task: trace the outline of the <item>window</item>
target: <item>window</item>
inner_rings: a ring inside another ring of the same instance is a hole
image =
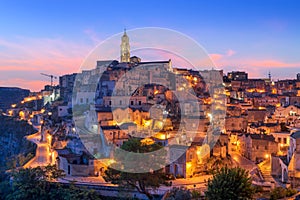
[[[282,138],[279,137],[278,139],[278,143],[281,143],[282,139]]]
[[[111,103],[113,102],[109,101],[109,105],[113,104]]]
[[[283,143],[286,144],[287,142],[287,138],[283,138]]]
[[[265,146],[265,150],[268,150],[268,146]]]
[[[122,105],[122,100],[120,100],[119,104]]]
[[[130,104],[133,105],[134,105],[134,101],[131,101]]]
[[[141,103],[143,102],[139,101],[139,105],[143,104]]]

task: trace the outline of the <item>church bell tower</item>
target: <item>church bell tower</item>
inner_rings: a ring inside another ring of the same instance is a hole
[[[130,62],[130,52],[129,37],[127,35],[126,30],[125,28],[124,33],[121,39],[121,62]]]

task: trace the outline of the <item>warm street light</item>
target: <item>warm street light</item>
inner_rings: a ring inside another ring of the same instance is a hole
[[[283,147],[283,144],[281,142],[280,147]]]
[[[8,111],[9,116],[12,116],[13,115],[13,111],[11,110]]]
[[[117,162],[113,159],[109,159],[108,162],[108,166],[109,166],[114,163],[115,163]]]
[[[269,158],[269,154],[266,154],[265,157],[267,160]]]
[[[208,113],[207,116],[208,116],[210,121],[212,121],[212,117],[213,117],[211,113]]]

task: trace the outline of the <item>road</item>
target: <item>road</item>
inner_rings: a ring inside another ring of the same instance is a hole
[[[34,158],[33,158],[23,166],[26,168],[32,167],[32,168],[40,166],[45,166],[51,163],[50,157],[51,155],[51,153],[49,145],[47,142],[40,142],[41,136],[40,132],[38,132],[38,133],[27,136],[27,138],[28,140],[37,144],[36,154]]]
[[[151,193],[156,194],[161,194],[161,195],[168,191],[170,191],[172,187],[184,187],[190,189],[197,189],[203,191],[206,189],[207,180],[212,178],[212,175],[202,175],[202,176],[184,179],[180,179],[172,180],[172,186],[166,186],[162,185],[158,188],[154,190],[150,189]],[[62,183],[67,183],[74,182],[77,184],[81,185],[85,185],[104,186],[117,187],[117,185],[106,182],[105,181],[102,176],[96,177],[77,177],[67,176],[63,178],[59,178],[58,181]]]

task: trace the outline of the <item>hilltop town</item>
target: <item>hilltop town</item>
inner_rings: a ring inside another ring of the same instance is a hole
[[[253,79],[244,71],[234,71],[224,74],[223,70],[210,69],[204,70],[180,68],[173,68],[171,60],[144,62],[142,58],[130,55],[129,38],[125,31],[121,41],[121,60],[100,60],[95,63],[95,68],[78,73],[68,74],[59,77],[59,85],[49,85],[39,92],[33,92],[8,107],[3,106],[3,115],[27,121],[40,132],[27,138],[38,145],[36,157],[24,165],[30,167],[54,164],[66,173],[65,181],[76,181],[83,184],[107,184],[103,177],[107,168],[116,162],[115,155],[116,150],[133,137],[139,139],[142,144],[157,144],[169,151],[162,171],[173,177],[172,186],[184,186],[190,189],[199,189],[205,191],[207,181],[217,169],[223,166],[240,167],[245,169],[249,172],[253,184],[267,191],[275,187],[292,187],[296,188],[300,186],[300,85],[300,73],[287,80],[273,80],[270,73],[268,78]],[[152,191],[160,194],[170,189],[166,187],[158,191]]]

